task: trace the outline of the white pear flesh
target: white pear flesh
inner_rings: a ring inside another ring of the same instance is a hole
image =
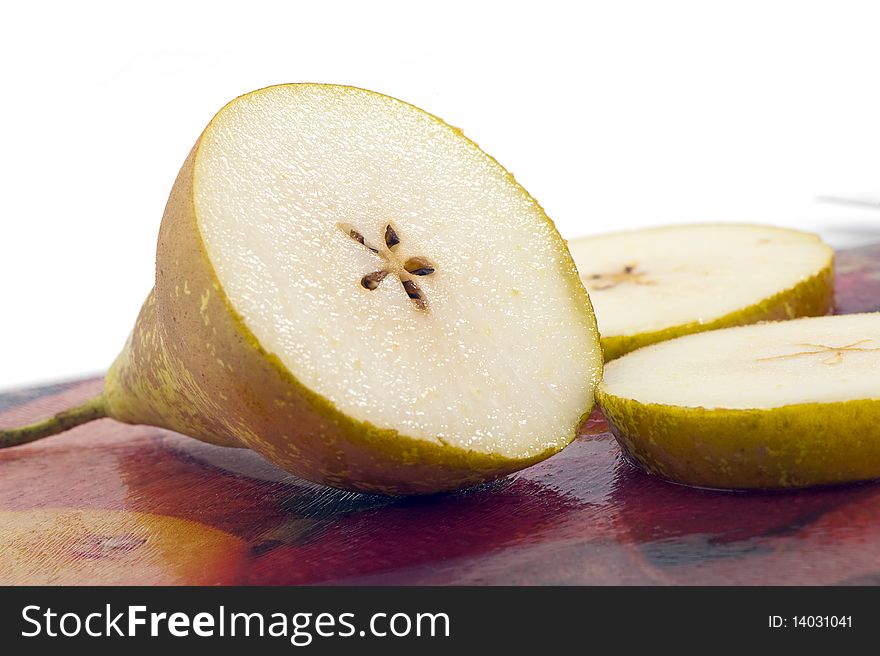
[[[285,85],[256,92],[229,104],[202,137],[196,163],[194,201],[204,245],[229,302],[265,350],[276,355],[298,382],[352,420],[419,440],[512,459],[528,458],[567,445],[592,401],[603,363],[594,318],[563,241],[538,205],[501,166],[455,129],[413,106],[373,92],[326,85]],[[428,275],[412,275],[404,268],[411,258],[424,258],[434,270]],[[422,295],[421,305],[409,297],[401,280],[413,280]],[[373,290],[361,284],[365,274],[387,272]],[[400,242],[389,248],[384,237],[390,224]]]
[[[702,224],[670,226],[606,234],[571,241],[569,246],[583,280],[590,293],[608,360],[645,345],[702,330],[752,323],[763,320],[780,319],[828,314],[833,302],[832,278],[833,250],[816,235],[799,231],[748,224]]]
[[[686,336],[640,349],[607,364],[597,397],[615,434],[629,457],[648,471],[680,483],[721,488],[794,487],[880,478],[880,313],[807,318],[725,329]]]

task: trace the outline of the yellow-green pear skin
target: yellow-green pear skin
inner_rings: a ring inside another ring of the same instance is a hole
[[[731,489],[792,488],[880,479],[880,399],[855,400],[837,403],[813,403],[762,409],[708,409],[642,403],[610,395],[600,387],[596,397],[611,428],[627,457],[648,472],[674,482],[693,486]]]
[[[828,263],[822,270],[791,288],[753,305],[708,322],[694,322],[651,332],[628,335],[618,335],[600,338],[606,362],[610,361],[642,347],[694,333],[752,324],[765,321],[773,321],[826,315],[834,310],[834,268],[833,255],[829,253]]]
[[[155,285],[124,348],[106,376],[104,395],[107,415],[126,423],[156,425],[217,445],[251,448],[281,468],[310,480],[343,489],[382,494],[422,494],[459,489],[503,476],[552,455],[575,437],[580,422],[590,413],[586,406],[578,422],[573,422],[564,443],[549,443],[544,451],[516,458],[417,439],[352,418],[299,382],[276,356],[266,351],[233,307],[216,274],[200,232],[194,195],[196,165],[204,133],[182,165],[165,210],[159,237]],[[561,237],[559,243],[571,265],[560,275],[589,313],[589,301]]]

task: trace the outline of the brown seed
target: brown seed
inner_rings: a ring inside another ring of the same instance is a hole
[[[378,254],[378,250],[366,244],[364,236],[359,232],[352,228],[348,228],[348,235],[355,241],[363,245],[371,251]]]
[[[368,290],[375,290],[388,274],[386,270],[381,270],[365,275],[361,280],[361,285]]]
[[[400,239],[393,228],[390,224],[387,224],[385,232],[385,240],[386,246],[390,249],[400,243]]]
[[[401,280],[403,286],[408,296],[420,310],[427,310],[427,302],[422,291],[420,289],[412,280]]]
[[[404,267],[406,271],[414,275],[421,276],[429,275],[435,272],[435,267],[430,261],[423,257],[418,256],[411,258],[405,263]]]

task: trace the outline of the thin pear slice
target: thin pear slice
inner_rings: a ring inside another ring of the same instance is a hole
[[[249,545],[240,538],[205,524],[176,517],[118,510],[79,508],[37,508],[17,510],[0,510],[0,585],[203,585],[234,584],[242,581],[251,556]]]
[[[104,414],[126,422],[162,426],[215,444],[249,447],[290,472],[336,487],[382,493],[425,493],[454,489],[496,478],[552,455],[571,441],[592,404],[603,361],[590,301],[563,240],[535,200],[495,161],[453,127],[411,105],[376,93],[343,86],[303,84],[271,87],[234,99],[211,121],[184,164],[169,199],[159,236],[156,282],[126,346],[108,374],[101,399],[19,433],[0,432],[0,442],[19,443]]]
[[[679,483],[716,488],[785,488],[880,479],[880,314],[874,313],[801,319],[725,329],[686,336],[640,349],[608,364],[597,398],[619,442],[631,459],[649,472]]]
[[[671,226],[606,234],[574,240],[569,245],[596,312],[606,360],[610,360],[642,346],[701,331],[759,322],[828,314],[833,306],[833,250],[814,234],[779,228],[742,224],[708,224]]]

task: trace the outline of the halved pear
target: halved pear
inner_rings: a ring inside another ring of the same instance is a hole
[[[594,305],[606,360],[611,360],[637,348],[690,333],[763,321],[829,314],[833,306],[833,250],[816,235],[789,229],[745,224],[698,224],[661,227],[606,234],[574,240],[568,244]]]
[[[608,364],[598,394],[599,402],[623,450],[635,462],[649,472],[683,484],[719,488],[782,488],[849,482],[880,478],[880,314],[874,313],[799,319],[732,328],[691,335],[640,349]]]
[[[215,444],[250,447],[284,469],[311,480],[343,488],[382,493],[425,493],[454,489],[493,479],[550,456],[569,443],[591,408],[603,361],[590,302],[565,244],[537,202],[500,165],[454,128],[416,107],[377,93],[344,86],[293,83],[260,90],[231,101],[208,125],[185,162],[172,191],[159,235],[156,282],[125,348],[108,373],[102,397],[41,424],[0,435],[6,445],[28,441],[99,416],[165,427]]]

